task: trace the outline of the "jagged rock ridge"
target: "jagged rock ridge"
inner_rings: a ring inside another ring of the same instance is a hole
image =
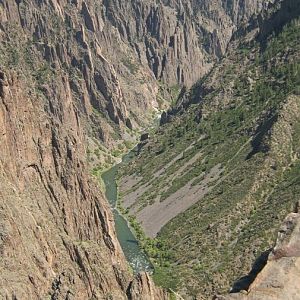
[[[2,13],[4,31],[9,36],[9,30],[4,30],[10,20],[14,19],[20,24],[28,40],[28,48],[37,48],[47,62],[55,69],[62,69],[72,77],[72,91],[77,93],[87,114],[91,116],[93,108],[105,114],[117,124],[122,123],[131,129],[133,123],[142,121],[142,111],[150,111],[157,105],[155,96],[159,90],[155,79],[162,80],[168,87],[180,84],[190,86],[210,69],[215,61],[223,55],[233,32],[241,22],[246,22],[251,15],[261,9],[263,1],[229,1],[204,1],[203,3],[174,1],[166,2],[146,1],[141,2],[109,1],[97,2],[91,1],[64,1],[32,1],[4,2]],[[102,139],[107,138],[103,129],[101,135]],[[76,80],[79,75],[80,81]]]

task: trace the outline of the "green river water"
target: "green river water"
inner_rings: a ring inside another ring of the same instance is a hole
[[[132,153],[128,153],[128,154],[124,156],[121,163],[112,167],[112,168],[102,174],[102,179],[105,185],[106,191],[106,196],[113,210],[114,217],[117,236],[123,251],[128,262],[132,268],[135,274],[136,273],[143,271],[151,272],[153,268],[152,267],[151,263],[144,252],[143,252],[138,243],[128,224],[128,223],[116,208],[117,201],[118,197],[118,189],[116,181],[116,177],[118,170],[123,163],[127,163],[131,158]]]

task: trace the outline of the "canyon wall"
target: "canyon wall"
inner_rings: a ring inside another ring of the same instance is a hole
[[[124,125],[130,128],[145,120],[145,113],[150,112],[160,104],[155,100],[159,87],[158,80],[166,87],[181,85],[190,86],[208,71],[217,60],[225,53],[227,45],[237,27],[248,20],[252,14],[261,10],[264,1],[204,1],[200,3],[196,1],[183,2],[178,0],[168,1],[106,1],[82,0],[66,1],[47,0],[43,1],[3,1],[1,12],[2,34],[11,40],[15,30],[25,44],[22,49],[30,53],[34,50],[38,51],[40,58],[46,61],[54,70],[60,69],[69,75],[72,91],[79,98],[82,109],[96,125],[99,137],[106,141],[110,138],[109,130],[98,127],[107,127],[107,118],[119,125]],[[102,115],[107,117],[103,121]]]
[[[125,260],[115,236],[112,215],[108,206],[93,184],[88,179],[85,158],[84,134],[78,112],[72,100],[69,84],[63,75],[56,83],[55,88],[50,90],[48,100],[33,94],[22,76],[7,70],[1,72],[0,125],[1,137],[0,141],[1,151],[0,167],[1,187],[0,249],[1,253],[0,268],[1,272],[0,293],[2,299],[40,299],[47,296],[57,299],[102,299],[111,295],[122,300],[130,279]]]

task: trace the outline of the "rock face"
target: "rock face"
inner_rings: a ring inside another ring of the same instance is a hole
[[[242,22],[246,22],[252,14],[260,11],[265,1],[223,1],[219,0],[198,2],[188,1],[184,3],[180,0],[164,1],[96,1],[92,0],[60,1],[49,0],[41,1],[2,1],[1,20],[4,32],[12,39],[12,28],[9,24],[11,20],[21,26],[18,30],[24,43],[23,48],[28,54],[35,48],[53,69],[60,69],[69,74],[72,92],[76,93],[84,109],[94,122],[95,116],[91,117],[95,110],[105,115],[115,123],[129,127],[144,120],[145,112],[150,111],[157,106],[156,97],[158,86],[156,79],[163,81],[167,87],[180,84],[190,86],[208,71],[216,60],[222,56],[233,33]],[[100,135],[105,141],[109,137],[103,129]]]
[[[164,291],[155,287],[151,279],[147,273],[141,273],[133,280],[128,289],[129,299],[134,300],[138,300],[142,299],[149,300],[153,300],[160,299],[165,300],[169,299],[169,295]]]
[[[117,29],[122,37],[131,42],[141,63],[149,66],[156,79],[162,80],[170,86],[180,84],[190,86],[208,71],[212,67],[213,63],[225,53],[227,45],[233,33],[242,22],[246,22],[252,14],[261,11],[264,1],[223,1],[219,0],[211,1],[189,1],[174,0],[170,1],[134,1],[130,3],[118,2],[113,1],[104,5],[108,19]]]
[[[258,275],[255,280],[250,286],[247,292],[236,294],[226,297],[216,297],[215,299],[257,300],[267,300],[286,299],[291,300],[298,299],[300,294],[300,287],[297,283],[300,276],[300,213],[291,213],[285,220],[278,234],[276,245],[270,254],[267,264],[264,268]]]
[[[0,291],[0,299],[40,299],[47,296],[53,299],[102,299],[111,294],[117,298],[125,298],[125,291],[130,279],[122,252],[115,237],[113,218],[105,201],[88,179],[84,156],[85,156],[84,136],[77,110],[72,100],[69,84],[63,76],[59,80],[55,90],[49,90],[51,102],[31,93],[21,77],[14,72],[1,72],[0,125],[1,137],[0,141],[1,153],[0,166],[1,188],[0,249],[1,253],[0,268],[1,272]]]
[[[96,187],[88,178],[85,157],[85,138],[78,111],[74,105],[69,85],[64,76],[57,78],[55,90],[49,90],[50,95],[48,99],[32,94],[31,87],[25,84],[25,79],[13,71],[0,72],[0,145],[1,149],[0,168],[0,251],[1,255],[0,264],[1,279],[0,284],[0,299],[39,299],[43,298],[62,299],[131,299],[131,290],[125,294],[132,279],[128,271],[124,256],[116,238],[111,211]],[[132,286],[133,299],[139,299],[139,291],[151,299],[167,299],[167,295],[155,287],[145,274]]]
[[[1,67],[0,76],[0,241],[0,299],[127,299],[130,295],[125,294],[132,279],[123,254],[116,237],[111,211],[99,190],[89,178],[86,160],[86,122],[93,107],[101,104],[115,122],[126,121],[126,108],[122,102],[122,93],[114,70],[101,54],[98,46],[94,44],[96,51],[91,55],[90,47],[86,43],[86,31],[98,30],[101,22],[92,18],[89,6],[80,2],[80,11],[75,11],[79,18],[83,18],[85,25],[77,23],[67,12],[65,5],[72,5],[66,2],[49,1],[2,1],[0,12]],[[67,35],[73,27],[72,38],[67,39]],[[90,57],[98,55],[97,63]],[[75,39],[79,40],[77,46],[72,46]],[[99,87],[99,95],[92,94]],[[100,73],[105,73],[105,77],[101,77]]]

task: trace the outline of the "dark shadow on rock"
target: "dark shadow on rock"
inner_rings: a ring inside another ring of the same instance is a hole
[[[265,138],[269,135],[274,123],[276,123],[278,116],[277,112],[271,111],[264,118],[261,122],[256,131],[251,142],[252,149],[250,153],[247,155],[246,160],[250,159],[256,154],[259,152],[266,153],[269,151],[269,147],[267,143],[265,142]]]
[[[229,293],[237,293],[241,291],[242,290],[248,290],[250,286],[253,282],[257,276],[265,266],[267,262],[269,254],[272,250],[273,249],[269,249],[261,254],[255,261],[252,267],[252,269],[248,275],[244,276],[239,279],[234,283],[232,288]]]

